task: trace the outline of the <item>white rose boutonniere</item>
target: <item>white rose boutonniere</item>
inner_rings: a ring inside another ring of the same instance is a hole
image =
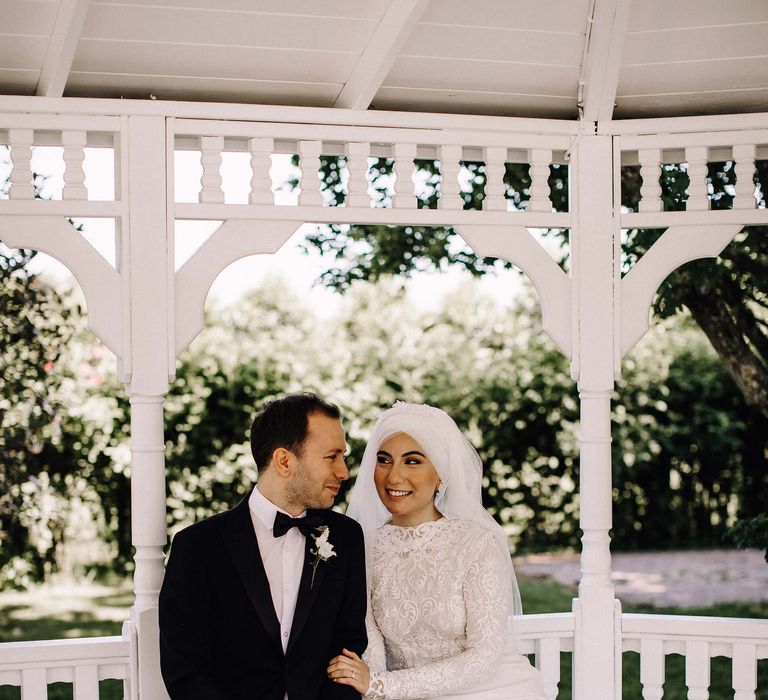
[[[310,554],[314,555],[314,560],[312,563],[312,575],[310,587],[314,586],[313,585],[316,571],[318,566],[321,561],[327,561],[332,557],[337,556],[333,546],[328,540],[330,531],[328,525],[322,525],[317,528],[312,536],[315,544],[314,548],[310,550]]]

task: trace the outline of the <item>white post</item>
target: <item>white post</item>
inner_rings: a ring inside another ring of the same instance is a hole
[[[128,119],[128,152],[129,226],[128,269],[121,272],[130,279],[127,287],[130,322],[130,378],[127,388],[131,405],[131,484],[132,540],[135,550],[134,588],[136,597],[130,617],[138,632],[138,695],[141,700],[162,700],[168,697],[160,673],[159,661],[158,596],[164,573],[164,546],[167,542],[166,527],[163,400],[168,388],[170,360],[170,280],[173,272],[170,266],[166,204],[166,128],[164,118],[136,116]]]
[[[616,645],[614,623],[614,589],[610,578],[611,564],[609,532],[612,522],[611,443],[610,400],[613,387],[614,298],[615,268],[614,244],[619,231],[614,219],[612,142],[609,136],[581,135],[575,149],[575,172],[570,175],[576,189],[576,213],[573,234],[573,271],[578,332],[573,373],[578,378],[581,402],[580,465],[580,525],[582,530],[581,579],[576,609],[576,634],[574,656],[574,700],[614,699],[619,691],[620,679],[615,677],[615,655],[622,652]]]

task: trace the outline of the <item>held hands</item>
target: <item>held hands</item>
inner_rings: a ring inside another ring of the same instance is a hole
[[[342,654],[333,658],[329,663],[327,670],[328,677],[331,678],[334,682],[351,686],[360,693],[364,694],[368,691],[370,683],[370,672],[368,667],[360,658],[357,654],[344,648]]]

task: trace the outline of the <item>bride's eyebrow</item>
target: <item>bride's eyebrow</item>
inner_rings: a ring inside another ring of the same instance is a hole
[[[382,450],[380,450],[377,452],[377,456],[383,456],[390,457],[391,459],[391,454],[386,451]]]
[[[425,455],[419,451],[414,450],[405,453],[401,456],[405,457],[415,455],[417,455],[421,457],[426,459]]]

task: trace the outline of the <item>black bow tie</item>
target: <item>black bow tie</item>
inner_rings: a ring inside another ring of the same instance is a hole
[[[291,528],[296,527],[306,537],[321,524],[323,518],[318,514],[308,512],[306,516],[302,518],[293,518],[286,514],[279,511],[276,514],[273,529],[273,533],[274,537],[280,537],[286,534]]]

